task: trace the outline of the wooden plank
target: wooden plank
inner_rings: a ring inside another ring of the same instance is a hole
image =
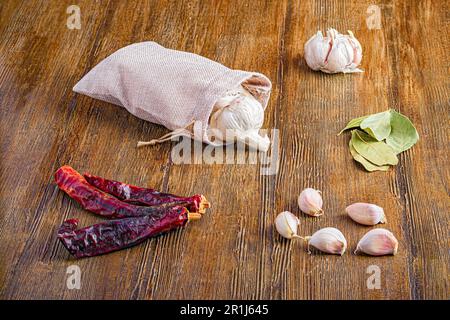
[[[159,299],[169,297],[186,299],[194,299],[202,297],[219,298],[227,297],[235,299],[252,299],[265,297],[270,287],[269,276],[266,266],[269,259],[270,243],[267,239],[268,211],[274,208],[266,206],[266,194],[271,197],[273,190],[264,194],[264,188],[273,188],[261,183],[260,166],[247,164],[173,165],[170,172],[169,185],[174,193],[204,192],[214,205],[211,213],[187,232],[183,232],[183,240],[175,245],[177,235],[172,235],[167,239],[174,239],[163,244],[165,250],[169,250],[173,255],[158,257],[158,268],[151,272],[159,274],[153,278],[160,285],[147,289],[147,297]],[[219,18],[221,22],[211,34],[207,28],[201,26],[211,22],[214,12],[200,14],[194,24],[206,34],[199,33],[199,37],[208,37],[208,44],[198,44],[193,51],[212,58],[226,65],[245,70],[258,70],[275,80],[278,61],[278,44],[280,40],[278,34],[286,8],[282,2],[272,2],[262,6],[244,6],[237,12],[230,6],[219,5],[215,10],[229,19]],[[271,14],[279,18],[269,20],[255,28],[250,20],[241,21],[243,16],[267,16]],[[179,273],[169,274],[162,271],[174,267]],[[267,114],[272,114],[277,105],[271,103]],[[269,116],[266,122],[269,128],[272,120]],[[277,93],[273,92],[272,101],[276,101]],[[183,259],[179,258],[182,250]]]
[[[444,163],[448,152],[449,131],[440,129],[448,127],[449,120],[448,105],[449,101],[448,80],[448,70],[437,66],[435,61],[445,61],[448,38],[442,42],[441,32],[445,32],[445,12],[439,3],[424,2],[409,6],[405,3],[396,4],[393,8],[394,18],[388,32],[393,39],[388,47],[392,78],[389,103],[411,117],[421,135],[421,143],[403,154],[401,164],[396,171],[396,192],[402,205],[400,216],[402,229],[409,254],[408,263],[411,298],[422,299],[449,296],[448,276],[449,272],[448,241],[449,212],[448,191],[449,172]],[[400,18],[400,12],[406,15],[408,19]],[[428,49],[433,46],[433,54],[429,54]],[[414,19],[415,23],[409,23],[410,19]],[[447,169],[437,169],[443,166]]]
[[[39,16],[43,21],[38,20],[26,30],[18,29],[29,37],[27,41],[36,49],[24,47],[23,68],[31,66],[42,66],[48,69],[47,73],[41,72],[51,79],[33,79],[33,99],[21,101],[16,98],[26,94],[12,86],[9,92],[16,94],[5,97],[12,100],[3,102],[12,109],[4,113],[9,117],[16,117],[19,113],[10,111],[21,108],[22,113],[15,122],[25,128],[18,127],[15,134],[10,131],[12,143],[6,145],[7,149],[2,150],[2,163],[7,169],[19,165],[15,171],[3,172],[5,176],[2,193],[6,199],[11,199],[10,205],[20,205],[24,208],[12,208],[5,217],[6,229],[15,227],[18,231],[4,235],[17,238],[17,232],[23,228],[23,251],[5,250],[1,251],[16,253],[16,262],[10,265],[13,274],[6,279],[9,295],[14,298],[25,298],[31,296],[45,296],[51,298],[95,297],[100,294],[104,297],[115,298],[118,291],[101,288],[105,279],[98,274],[107,275],[112,264],[118,275],[124,264],[130,263],[123,254],[111,258],[105,257],[108,262],[83,260],[75,262],[83,271],[85,287],[82,291],[65,290],[66,267],[75,263],[55,239],[56,227],[67,217],[78,217],[82,226],[100,221],[86,213],[60,192],[53,183],[53,172],[62,164],[69,163],[80,170],[90,170],[124,180],[140,177],[135,183],[162,186],[167,156],[157,147],[152,151],[135,149],[136,142],[143,137],[159,135],[165,130],[161,127],[147,124],[115,106],[72,93],[71,89],[79,78],[108,54],[133,41],[133,24],[127,24],[118,32],[111,32],[110,24],[119,21],[131,21],[137,16],[140,8],[116,11],[119,3],[97,3],[87,2],[80,5],[85,21],[93,21],[84,25],[84,36],[65,27],[66,5],[48,7],[47,16]],[[61,42],[53,42],[54,49],[44,39],[58,37],[44,20],[59,19]],[[23,191],[16,198],[8,194],[19,190],[5,189],[9,185],[15,185],[14,181],[21,172],[24,176],[18,179],[29,185],[21,185]],[[45,65],[42,58],[48,56],[48,51],[57,51],[55,61]],[[23,10],[24,18],[36,9],[30,1],[30,12]],[[50,117],[32,111],[34,106],[39,106],[39,112],[49,113]],[[108,279],[108,283],[117,288],[116,279]],[[8,239],[11,247],[16,246],[16,240]],[[2,117],[5,124],[15,120]],[[39,37],[30,38],[30,34],[44,34]],[[11,39],[18,36],[11,30]],[[108,34],[113,35],[115,41],[110,41]],[[130,269],[130,275],[135,276],[134,270]],[[55,283],[44,280],[53,278]],[[124,176],[113,174],[120,171]],[[115,18],[114,13],[123,15]],[[28,174],[35,179],[27,179]],[[29,158],[22,158],[25,153]],[[131,127],[138,130],[127,130]],[[39,158],[33,162],[34,156]],[[38,285],[43,282],[47,285]]]
[[[82,17],[82,30],[69,30],[66,25],[68,1],[10,1],[0,2],[0,116],[0,195],[2,211],[0,218],[0,297],[8,299],[64,298],[73,299],[449,299],[448,200],[449,171],[447,167],[449,103],[447,60],[446,14],[444,1],[380,1],[382,29],[368,29],[365,20],[370,1],[337,0],[331,1],[227,1],[206,3],[201,1],[98,2],[79,1]],[[198,53],[234,68],[262,72],[272,79],[274,89],[266,114],[264,128],[279,129],[279,172],[275,175],[260,175],[261,164],[174,164],[171,157],[172,143],[139,149],[135,148],[136,141],[156,137],[167,132],[165,128],[140,120],[119,107],[73,93],[71,87],[92,67],[114,51],[128,44],[152,39],[167,47]],[[91,259],[73,260],[57,241],[55,235],[57,226],[68,217],[79,218],[82,226],[101,221],[81,208],[53,185],[53,172],[63,164],[69,164],[82,171],[179,194],[205,193],[213,205],[208,215],[186,228],[148,241],[136,247]],[[335,136],[349,119],[393,107],[410,117],[418,129],[421,139],[412,149],[401,155],[399,165],[388,172],[366,173],[352,160],[348,150],[348,135]],[[303,58],[303,45],[314,32],[332,26],[341,31],[352,30],[363,45],[363,74],[327,75],[309,70]],[[345,216],[344,207],[357,200],[377,203],[385,209],[389,228],[400,240],[399,254],[394,257],[373,258],[351,254],[359,238],[371,228],[358,226]],[[307,235],[322,227],[334,226],[343,231],[349,243],[348,253],[341,257],[317,253],[307,254],[301,241],[284,241],[273,228],[273,218],[284,209],[300,216],[300,234]],[[297,195],[307,185],[323,191],[325,215],[319,218],[305,217],[297,207]],[[82,271],[82,290],[68,290],[66,268],[75,263]],[[367,289],[367,268],[373,264],[381,268],[381,290]]]
[[[283,98],[283,111],[279,118],[279,127],[282,132],[282,158],[278,177],[276,213],[287,209],[301,217],[300,234],[309,235],[322,227],[335,226],[343,232],[349,243],[348,253],[342,257],[318,254],[306,255],[304,246],[300,243],[291,244],[274,236],[276,248],[274,260],[286,264],[281,269],[285,269],[286,275],[277,282],[280,289],[279,298],[367,299],[382,298],[408,298],[408,278],[397,276],[406,272],[407,251],[403,250],[394,259],[390,257],[372,258],[352,255],[358,240],[368,229],[351,222],[345,215],[344,208],[351,203],[359,201],[376,203],[385,208],[390,222],[388,226],[397,236],[401,237],[396,215],[398,206],[394,196],[388,192],[396,172],[367,174],[352,162],[348,149],[348,135],[336,136],[337,132],[352,118],[387,109],[380,97],[386,83],[383,67],[380,72],[346,75],[328,75],[311,71],[301,57],[303,44],[319,29],[325,30],[331,22],[323,17],[331,17],[332,25],[339,30],[352,30],[361,41],[365,53],[362,68],[371,70],[371,61],[376,61],[380,54],[373,42],[365,41],[369,36],[362,19],[346,19],[349,6],[337,0],[328,6],[318,3],[293,5],[292,14],[286,28],[286,64],[283,83],[288,83]],[[322,190],[325,214],[319,218],[307,217],[298,210],[297,199],[299,194],[306,186]],[[379,266],[382,271],[383,284],[381,290],[368,290],[366,269],[371,265]],[[352,4],[352,12],[360,17],[368,6],[364,4]],[[376,82],[379,89],[373,94],[364,94],[373,89],[371,82]],[[283,255],[289,255],[286,262]],[[377,36],[382,37],[382,29]]]

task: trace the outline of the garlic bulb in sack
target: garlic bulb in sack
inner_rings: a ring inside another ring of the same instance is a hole
[[[267,135],[262,136],[258,133],[263,124],[264,118],[264,108],[258,100],[244,88],[241,85],[239,88],[230,91],[223,97],[217,101],[214,107],[213,112],[210,118],[209,129],[213,136],[221,140],[225,143],[232,143],[235,139],[245,143],[249,146],[264,152],[268,150],[270,144],[270,140]]]
[[[320,30],[306,42],[304,50],[305,52],[305,59],[309,67],[315,71],[319,70],[326,73],[347,73],[364,72],[356,67],[361,63],[362,55],[362,48],[359,42],[354,36],[352,32],[348,30],[348,35],[344,35],[332,28],[327,30],[325,38]]]

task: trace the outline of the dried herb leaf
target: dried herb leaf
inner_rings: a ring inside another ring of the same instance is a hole
[[[351,141],[353,146],[358,153],[365,158],[376,165],[381,166],[388,164],[392,165],[396,165],[398,162],[396,155],[391,147],[389,147],[386,143],[378,141],[366,133],[358,130],[352,130],[352,136]]]
[[[397,154],[401,152],[405,151],[410,148],[419,140],[419,136],[417,130],[409,119],[405,116],[394,110],[392,110],[391,115],[391,131],[390,135],[386,139],[386,144],[390,146]]]
[[[410,148],[419,140],[419,136],[412,122],[405,116],[394,110],[387,111],[352,119],[338,135],[348,129],[352,129],[352,137],[349,143],[349,148],[354,160],[360,163],[368,172],[377,171],[387,171],[390,165],[394,165],[398,163],[397,154]]]
[[[391,131],[391,110],[388,111],[377,113],[369,116],[361,122],[360,127],[370,135],[374,138],[379,141],[386,139],[389,135]]]
[[[349,121],[345,128],[341,130],[338,134],[338,135],[342,134],[346,130],[360,127],[361,122],[365,119],[369,117],[370,116],[361,116],[363,117],[356,118]]]
[[[354,148],[352,144],[352,140],[350,140],[349,143],[349,148],[354,160],[361,164],[366,170],[370,172],[377,171],[386,171],[389,169],[389,165],[379,166],[376,165],[372,163],[360,155]]]

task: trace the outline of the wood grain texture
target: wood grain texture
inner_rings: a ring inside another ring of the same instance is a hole
[[[0,171],[0,298],[11,299],[434,299],[449,299],[449,172],[447,162],[449,148],[448,9],[445,1],[380,1],[382,28],[369,30],[366,24],[367,8],[373,1],[336,0],[332,1],[76,1],[81,8],[82,30],[68,30],[66,9],[73,1],[0,1],[0,134],[1,138]],[[73,85],[89,70],[109,54],[126,45],[145,40],[154,40],[167,47],[198,53],[233,68],[263,72],[272,80],[274,87],[263,127],[279,129],[279,172],[275,175],[260,175],[260,164],[206,164],[174,165],[170,157],[171,143],[136,150],[136,141],[156,137],[168,132],[165,128],[137,119],[124,109],[71,92]],[[81,226],[100,221],[58,190],[53,181],[53,173],[62,164],[69,164],[78,170],[178,194],[205,193],[213,205],[210,213],[188,227],[148,241],[133,248],[94,258],[73,260],[56,239],[56,228],[67,217],[79,218]],[[389,108],[399,109],[415,123],[421,138],[418,144],[400,156],[399,165],[387,172],[366,173],[352,160],[348,150],[348,135],[335,136],[348,120],[363,115],[383,111]],[[314,32],[332,26],[341,31],[352,30],[363,45],[362,74],[330,76],[309,70],[303,58],[303,45]],[[399,255],[374,258],[351,254],[358,240],[369,228],[357,225],[344,216],[344,207],[355,201],[372,202],[384,207],[388,220],[387,226],[400,240]],[[302,243],[280,239],[272,224],[276,214],[287,209],[300,217],[300,234],[310,234],[321,227],[336,226],[345,234],[349,243],[349,252],[342,257],[319,254],[308,255]],[[309,185],[323,191],[325,216],[310,219],[299,212],[296,199],[301,190]],[[83,273],[81,290],[67,290],[66,267],[77,264]],[[381,268],[381,290],[369,290],[366,285],[370,264]]]

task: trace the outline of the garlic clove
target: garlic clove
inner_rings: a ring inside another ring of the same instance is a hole
[[[279,213],[275,220],[275,226],[277,231],[285,238],[290,239],[295,238],[299,238],[299,237],[297,233],[299,223],[299,219],[289,211],[286,211]]]
[[[363,253],[374,256],[391,255],[389,254],[396,255],[398,248],[398,241],[392,233],[388,230],[382,228],[378,228],[370,231],[365,234],[360,240],[354,254]]]
[[[321,69],[324,65],[329,51],[331,46],[330,39],[324,38],[322,32],[318,31],[315,36],[311,37],[307,42],[304,47],[305,55],[305,59],[308,65],[311,69],[316,71]]]
[[[322,205],[323,207],[323,200],[321,196],[319,191],[312,188],[305,188],[300,194],[298,200],[298,204],[301,211],[309,215],[317,217],[323,214]]]
[[[312,246],[321,251],[327,253],[334,254],[343,255],[347,247],[347,242],[343,234],[337,229],[332,227],[329,227],[318,230],[312,236],[304,238],[308,245],[308,252],[310,253],[309,247]]]
[[[327,30],[327,36],[332,39],[332,44],[326,60],[324,66],[320,71],[331,73],[335,73],[342,72],[348,64],[349,66],[349,61],[352,57],[349,57],[348,44],[344,41],[342,41],[342,35],[340,35],[333,29]]]
[[[387,223],[383,208],[373,204],[365,203],[355,203],[348,206],[345,210],[349,217],[356,222],[364,225],[368,225],[372,226],[381,223]]]
[[[362,47],[360,43],[355,37],[353,33],[349,30],[347,31],[349,35],[348,37],[347,35],[347,39],[352,47],[353,51],[353,59],[352,64],[349,69],[354,69],[361,63],[362,57]],[[358,69],[360,73],[363,70]]]

